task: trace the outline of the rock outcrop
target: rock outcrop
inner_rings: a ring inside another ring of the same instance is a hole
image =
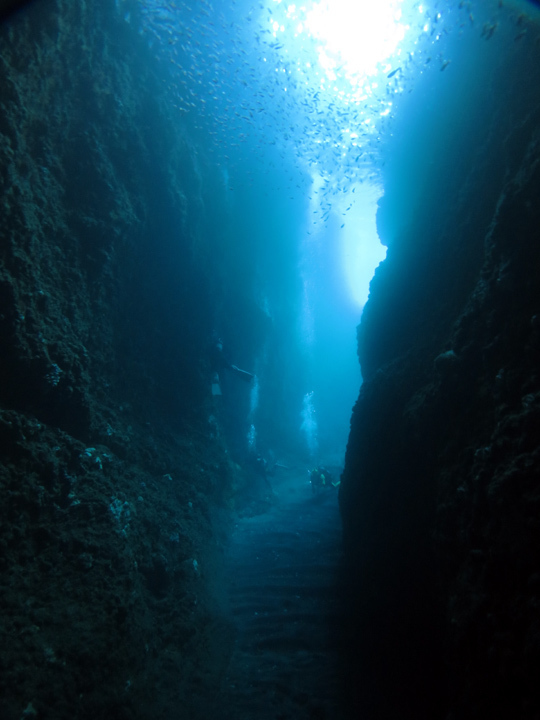
[[[407,718],[538,718],[540,703],[536,669],[540,663],[540,630],[538,623],[540,548],[540,372],[540,216],[537,200],[540,190],[540,108],[536,97],[515,82],[517,67],[510,65],[492,108],[492,119],[483,128],[485,141],[474,156],[468,156],[453,184],[445,170],[450,146],[441,151],[436,175],[423,193],[422,212],[405,228],[401,228],[390,197],[381,202],[379,227],[393,230],[387,257],[372,281],[370,298],[359,328],[359,355],[364,381],[353,415],[340,501],[345,526],[346,670],[351,703],[361,717],[399,720]],[[455,147],[455,163],[464,163]],[[528,58],[538,50],[531,42]]]
[[[1,28],[0,111],[1,226],[0,231],[0,402],[1,584],[0,715],[4,718],[110,718],[171,717],[180,705],[189,716],[207,715],[226,659],[229,630],[220,620],[216,591],[221,553],[219,510],[228,497],[233,470],[223,440],[208,419],[211,409],[207,345],[213,322],[211,289],[216,284],[210,247],[216,236],[203,206],[212,201],[216,220],[219,193],[187,133],[171,119],[148,47],[112,3],[54,1],[37,3]]]

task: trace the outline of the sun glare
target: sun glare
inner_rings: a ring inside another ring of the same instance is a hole
[[[408,67],[426,22],[426,9],[414,0],[307,0],[302,5],[288,4],[282,0],[272,0],[266,22],[270,24],[273,41],[270,45],[279,55],[283,67],[294,63],[294,75],[305,96],[296,107],[303,115],[304,135],[307,151],[300,154],[313,182],[308,215],[307,243],[333,238],[342,248],[343,275],[353,301],[360,307],[366,303],[372,274],[387,252],[378,239],[375,218],[378,200],[383,193],[378,166],[380,141],[396,107],[394,100],[405,90]]]
[[[269,5],[265,6],[261,18],[272,38],[268,45],[276,54],[276,65],[295,64],[294,79],[318,105],[317,110],[334,116],[339,107],[347,111],[356,107],[361,109],[363,124],[374,123],[370,129],[378,125],[378,120],[392,114],[392,96],[401,94],[411,76],[412,60],[417,49],[420,36],[424,35],[427,16],[426,7],[413,0],[307,0],[302,5],[288,4],[282,0],[270,0]]]
[[[350,81],[357,82],[377,73],[379,64],[391,56],[405,37],[406,27],[400,22],[402,14],[400,0],[392,0],[373,2],[354,0],[327,0],[314,5],[306,14],[305,26],[314,38],[324,44],[323,53],[336,57]]]

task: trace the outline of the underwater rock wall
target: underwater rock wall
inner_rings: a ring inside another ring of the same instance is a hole
[[[521,82],[526,67],[537,67],[538,41],[531,38],[523,66],[506,66],[507,82],[488,101],[495,104],[483,132],[484,141],[451,186],[444,163],[461,163],[459,147],[447,147],[455,161],[440,153],[437,174],[424,192],[426,212],[401,231],[391,196],[381,202],[379,228],[398,228],[390,242],[387,260],[377,270],[359,330],[359,354],[364,381],[353,415],[340,498],[345,532],[345,672],[350,703],[359,717],[399,720],[406,718],[535,718],[540,713],[540,698],[536,670],[540,663],[540,629],[538,625],[540,548],[539,502],[540,452],[540,218],[537,198],[540,191],[540,108],[536,92],[538,77]]]
[[[232,466],[216,427],[210,427],[208,340],[212,330],[215,225],[219,225],[219,185],[181,125],[171,117],[147,47],[133,25],[121,19],[114,2],[43,0],[0,27],[0,170],[1,174],[0,281],[0,546],[1,597],[0,714],[3,718],[170,718],[180,706],[191,717],[208,714],[229,645],[228,629],[220,622],[212,578],[219,583],[220,535],[219,505],[228,497]]]

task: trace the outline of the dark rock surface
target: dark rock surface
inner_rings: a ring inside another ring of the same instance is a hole
[[[118,17],[114,4],[57,1],[34,3],[31,15],[22,14],[1,28],[0,111],[1,226],[0,231],[0,597],[0,716],[6,720],[22,718],[169,718],[179,705],[193,718],[208,711],[231,645],[227,627],[220,619],[215,588],[220,579],[221,531],[220,509],[229,497],[234,470],[219,432],[208,424],[210,408],[207,345],[212,325],[209,287],[213,277],[210,220],[200,211],[206,198],[217,194],[189,138],[173,124],[161,104],[162,84],[154,77],[148,49]]]
[[[508,82],[489,98],[491,118],[483,127],[485,143],[453,179],[443,172],[443,156],[430,191],[423,194],[430,211],[400,230],[391,195],[381,203],[379,228],[393,228],[387,260],[377,270],[359,331],[359,355],[365,382],[354,410],[341,493],[347,562],[344,580],[347,599],[349,698],[358,716],[388,720],[451,718],[539,718],[540,628],[538,622],[540,550],[540,328],[540,219],[538,201],[540,190],[540,108],[536,90],[525,94],[508,67]],[[528,60],[537,55],[538,42],[529,48]]]

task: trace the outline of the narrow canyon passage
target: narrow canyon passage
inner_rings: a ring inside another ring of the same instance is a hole
[[[331,487],[313,496],[306,469],[286,470],[275,482],[276,501],[264,514],[239,519],[227,555],[227,575],[230,581],[230,612],[235,634],[235,646],[225,685],[230,698],[224,711],[227,720],[268,719],[338,718],[337,616],[338,608],[336,583],[341,551],[341,526],[337,503],[337,490]]]
[[[540,720],[540,353],[540,5],[538,0],[310,0],[302,5],[274,0],[11,0],[0,4],[0,411],[0,720]],[[307,469],[324,461],[342,485],[313,496]],[[259,471],[282,461],[266,488]]]

